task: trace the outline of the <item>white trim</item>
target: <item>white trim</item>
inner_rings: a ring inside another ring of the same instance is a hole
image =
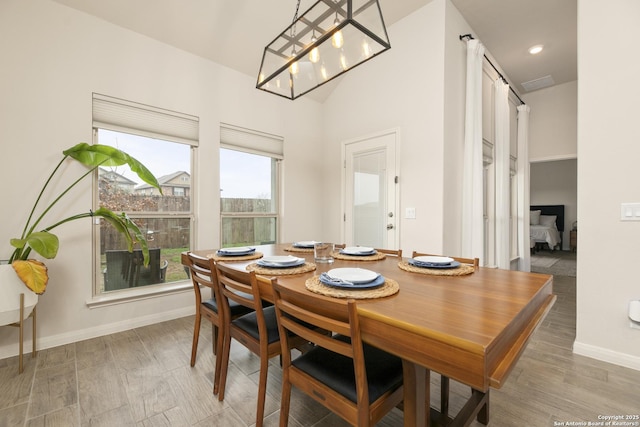
[[[159,323],[192,315],[195,313],[195,306],[190,306],[170,311],[166,311],[162,310],[154,314],[137,318],[124,320],[107,324],[102,324],[98,326],[77,330],[71,332],[39,338],[37,341],[37,351],[69,344],[85,340],[99,337]],[[0,347],[0,359],[16,356],[18,355],[18,343],[13,344]],[[24,341],[24,348],[31,348],[31,341]]]
[[[531,163],[536,163],[552,161],[567,160],[572,160],[577,159],[577,155],[566,154],[568,155],[563,155],[553,156],[538,158],[533,158],[529,159],[530,164]]]
[[[618,352],[604,348],[582,343],[575,341],[573,347],[573,352],[576,354],[588,357],[602,361],[615,364],[621,366],[640,371],[640,357]]]
[[[85,302],[90,309],[138,301],[146,299],[161,297],[171,294],[178,293],[189,292],[193,287],[190,280],[181,281],[168,283],[149,286],[136,287],[128,289],[119,290],[116,292],[104,292],[93,297]]]

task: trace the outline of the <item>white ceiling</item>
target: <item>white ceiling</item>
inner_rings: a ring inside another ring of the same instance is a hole
[[[297,0],[108,0],[53,0],[60,3],[222,64],[253,77],[257,75],[264,46],[291,24]],[[526,93],[521,83],[550,75],[556,85],[577,79],[577,0],[451,0],[474,30],[473,35],[483,43],[504,71],[511,85],[521,94]],[[432,0],[380,0],[385,23],[388,27]],[[322,101],[335,84],[330,83],[309,94]],[[527,53],[528,47],[541,43],[546,47],[540,54],[533,56]],[[316,0],[301,0],[300,13],[309,8]]]

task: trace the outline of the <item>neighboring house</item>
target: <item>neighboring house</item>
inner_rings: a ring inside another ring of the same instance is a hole
[[[164,196],[183,196],[187,197],[190,196],[190,174],[184,171],[179,171],[171,174],[162,176],[157,178]],[[141,184],[134,189],[135,194],[154,195],[159,195],[159,190],[147,184]]]
[[[109,170],[102,168],[98,168],[99,178],[100,182],[105,181],[126,192],[129,193],[133,192],[135,187],[137,183],[114,171]]]

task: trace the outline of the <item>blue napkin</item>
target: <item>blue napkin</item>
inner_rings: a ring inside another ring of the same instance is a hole
[[[325,272],[323,272],[320,276],[320,281],[326,284],[334,285],[355,286],[355,284],[351,282],[335,277],[331,276]]]
[[[232,256],[237,255],[235,256],[247,255],[255,252],[255,248],[249,248],[248,250],[244,251],[233,251],[222,249],[217,250],[217,254],[225,256]]]

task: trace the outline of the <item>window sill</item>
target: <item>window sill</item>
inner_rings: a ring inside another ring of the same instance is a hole
[[[190,291],[193,287],[191,281],[186,280],[177,282],[169,284],[164,284],[137,288],[126,290],[95,296],[85,302],[90,309],[133,302],[141,300],[155,298],[178,293]]]

